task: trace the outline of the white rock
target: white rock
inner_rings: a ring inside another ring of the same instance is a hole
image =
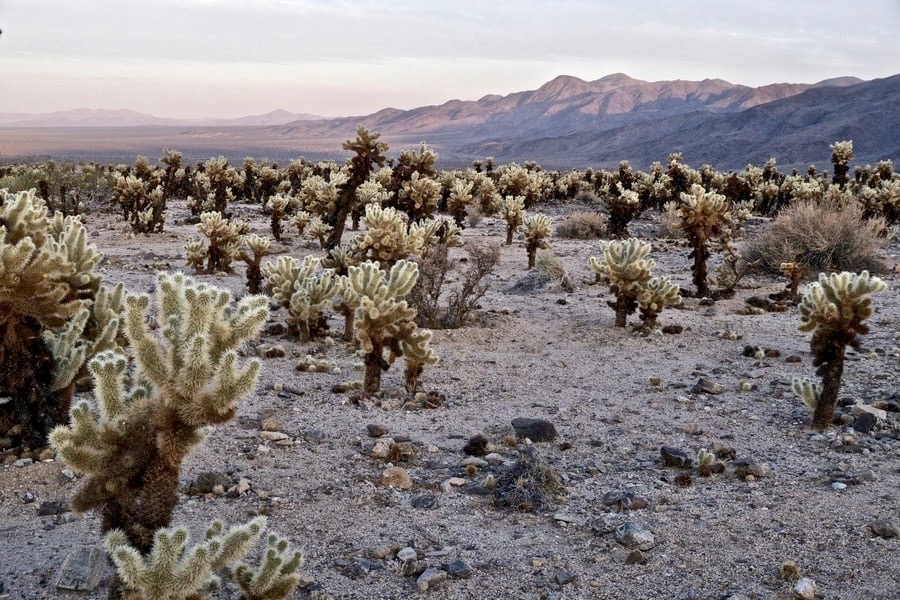
[[[792,589],[792,593],[795,598],[801,600],[814,600],[816,592],[816,585],[814,580],[810,578],[802,578],[796,582]]]
[[[277,442],[278,441],[288,439],[290,436],[282,432],[276,431],[264,431],[260,432],[260,438],[261,438],[267,441]]]

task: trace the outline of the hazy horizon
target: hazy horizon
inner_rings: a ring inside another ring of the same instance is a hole
[[[234,118],[280,110],[331,117],[365,115],[387,107],[405,109],[533,89],[561,74],[592,80],[618,72],[646,81],[720,79],[753,87],[774,83],[813,83],[834,77],[853,76],[866,80],[893,75],[900,60],[900,4],[894,0],[872,0],[858,18],[842,17],[848,6],[842,2],[747,0],[717,4],[700,1],[626,3],[580,0],[553,2],[457,2],[450,6],[394,0],[324,2],[316,0],[159,0],[153,3],[45,0],[0,0],[0,77],[6,93],[0,95],[0,112],[36,114],[82,108],[138,111],[163,118]]]

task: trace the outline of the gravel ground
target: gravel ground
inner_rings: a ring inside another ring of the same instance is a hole
[[[630,329],[615,328],[605,289],[593,284],[587,257],[598,254],[597,242],[554,239],[550,243],[576,283],[571,293],[553,282],[521,294],[509,290],[525,276],[526,255],[521,241],[505,248],[475,324],[462,329],[435,332],[432,345],[441,362],[424,370],[421,387],[444,394],[446,403],[434,409],[401,407],[402,368],[385,373],[383,402],[358,406],[350,393],[336,393],[333,386],[362,378],[356,355],[341,343],[302,342],[266,333],[260,342],[283,345],[285,357],[265,359],[258,391],[241,403],[238,419],[215,429],[183,466],[183,495],[173,518],[199,536],[213,517],[236,523],[258,513],[269,515],[269,525],[305,551],[304,584],[298,598],[640,598],[652,599],[791,598],[794,582],[779,573],[784,561],[796,563],[797,575],[815,580],[817,598],[896,598],[900,593],[900,538],[888,537],[900,518],[900,417],[891,411],[868,433],[849,426],[811,430],[809,410],[790,391],[791,377],[814,375],[807,334],[798,331],[798,312],[739,314],[747,297],[780,291],[784,282],[756,274],[732,298],[709,304],[687,297],[682,308],[664,310],[659,324],[683,326],[682,333],[635,336]],[[99,519],[47,504],[69,498],[79,479],[50,457],[27,466],[0,466],[0,598],[105,598],[110,571],[106,565],[98,587],[89,593],[56,589],[63,560],[74,549],[99,544]],[[184,269],[183,242],[196,233],[178,204],[165,234],[135,237],[113,215],[87,216],[86,223],[103,255],[106,283],[124,282],[134,292],[150,291],[155,270]],[[842,401],[898,407],[900,300],[896,270],[884,276],[889,290],[874,296],[875,314],[861,350],[849,352],[841,394]],[[557,472],[564,490],[558,501],[525,513],[495,506],[488,487],[527,457]],[[411,490],[379,486],[386,462],[373,457],[368,425],[381,425],[396,442],[409,441],[416,456],[398,464],[412,478]],[[669,274],[684,287],[691,287],[687,249],[675,240],[655,240],[656,224],[650,216],[631,225],[631,232],[654,242],[655,274]],[[696,470],[663,465],[660,447],[677,448],[693,458],[702,447],[726,456],[724,472],[701,478]],[[511,420],[522,417],[549,420],[558,434],[551,442],[530,443],[515,439]],[[502,243],[504,224],[489,218],[464,231],[467,243]],[[190,485],[206,472],[216,473],[226,488],[242,483],[243,494],[189,493]],[[463,445],[477,433],[486,437],[496,453],[466,467]],[[296,363],[313,350],[334,363],[340,374],[297,372]],[[243,266],[235,273],[200,278],[242,293]],[[295,256],[320,252],[303,241],[289,236],[284,248]],[[253,217],[253,231],[268,233],[266,222],[255,207],[239,206],[237,212]],[[416,585],[423,568],[436,567],[437,579],[424,593]],[[268,426],[287,435],[282,441],[264,439],[260,423],[269,417]],[[885,246],[885,262],[894,268],[900,247],[895,239]],[[544,209],[557,223],[576,207],[553,206]],[[743,356],[746,345],[772,350],[766,358]],[[714,394],[693,390],[699,379],[710,380]],[[227,583],[216,598],[237,598],[236,589]],[[618,541],[629,528],[639,534],[621,541],[644,548],[638,551]],[[747,228],[749,237],[764,224],[757,219]],[[283,322],[283,311],[276,311],[270,323]],[[332,329],[340,330],[343,321],[333,316]]]

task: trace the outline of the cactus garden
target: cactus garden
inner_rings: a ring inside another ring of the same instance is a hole
[[[0,598],[734,598],[794,598],[796,580],[813,578],[822,598],[889,598],[900,588],[900,262],[898,175],[890,161],[856,166],[851,141],[834,142],[833,173],[779,173],[774,161],[729,175],[672,154],[665,167],[550,171],[530,162],[447,169],[429,145],[395,149],[361,125],[345,144],[346,160],[230,163],[222,156],[189,166],[174,149],[127,166],[93,165],[91,202],[76,207],[13,184],[37,178],[43,164],[0,166],[0,554]]]

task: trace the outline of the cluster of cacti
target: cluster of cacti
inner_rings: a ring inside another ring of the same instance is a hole
[[[514,196],[512,197],[522,196],[525,208],[530,208],[541,200],[544,194],[544,187],[550,181],[545,173],[537,168],[529,168],[512,163],[498,170],[498,177],[496,181],[498,191],[503,197]]]
[[[681,300],[678,287],[672,283],[669,277],[652,277],[651,271],[654,265],[653,261],[646,258],[652,248],[650,244],[636,238],[630,238],[626,240],[604,242],[601,246],[603,253],[601,257],[590,257],[589,264],[599,280],[604,280],[610,285],[610,291],[616,296],[615,301],[607,301],[608,305],[616,311],[615,326],[625,327],[628,315],[632,313],[640,306],[643,331],[650,331],[655,327],[658,314],[667,306],[679,304]]]
[[[78,218],[57,214],[51,219],[43,202],[31,190],[12,194],[0,189],[0,341],[0,420],[0,450],[16,447],[40,447],[51,427],[66,417],[74,383],[86,359],[96,352],[115,343],[118,331],[116,302],[121,300],[121,291],[100,291],[101,278],[96,269],[102,257],[88,241],[87,233]],[[92,311],[98,295],[103,303]],[[83,335],[89,327],[89,338]]]
[[[281,256],[276,261],[266,264],[263,270],[266,280],[266,287],[270,292],[275,303],[287,309],[288,314],[287,321],[290,332],[305,341],[319,335],[327,329],[327,322],[324,313],[332,301],[341,291],[342,287],[340,279],[333,269],[321,269],[323,260],[312,256],[307,256],[301,261],[288,256]]]
[[[231,263],[241,257],[242,236],[248,231],[248,224],[243,220],[226,218],[219,212],[203,212],[200,216],[200,222],[197,226],[197,230],[206,237],[206,241],[202,238],[192,238],[184,245],[187,255],[187,264],[194,268],[196,273],[213,273],[223,271],[232,271]]]
[[[121,206],[125,220],[128,221],[134,233],[150,233],[163,231],[164,222],[168,214],[166,207],[166,197],[164,193],[164,183],[157,178],[155,173],[151,171],[150,176],[128,175],[116,174],[114,200]],[[135,171],[141,173],[140,168]]]
[[[550,217],[541,213],[526,216],[523,220],[523,225],[528,261],[528,270],[534,267],[537,250],[549,248],[547,241],[552,232]]]
[[[235,200],[236,191],[243,189],[244,183],[244,174],[233,167],[229,166],[227,159],[222,156],[208,160],[197,167],[193,179],[195,196],[189,196],[186,201],[193,214],[213,211],[225,214],[229,203]]]
[[[819,428],[831,424],[841,382],[846,347],[859,348],[859,336],[868,333],[868,326],[863,322],[873,314],[870,294],[885,290],[886,283],[864,271],[859,274],[844,272],[837,274],[820,274],[817,282],[810,285],[799,306],[801,318],[800,331],[812,331],[811,347],[817,372],[821,379],[819,383],[797,379],[793,380],[793,390],[813,411],[813,424]]]

